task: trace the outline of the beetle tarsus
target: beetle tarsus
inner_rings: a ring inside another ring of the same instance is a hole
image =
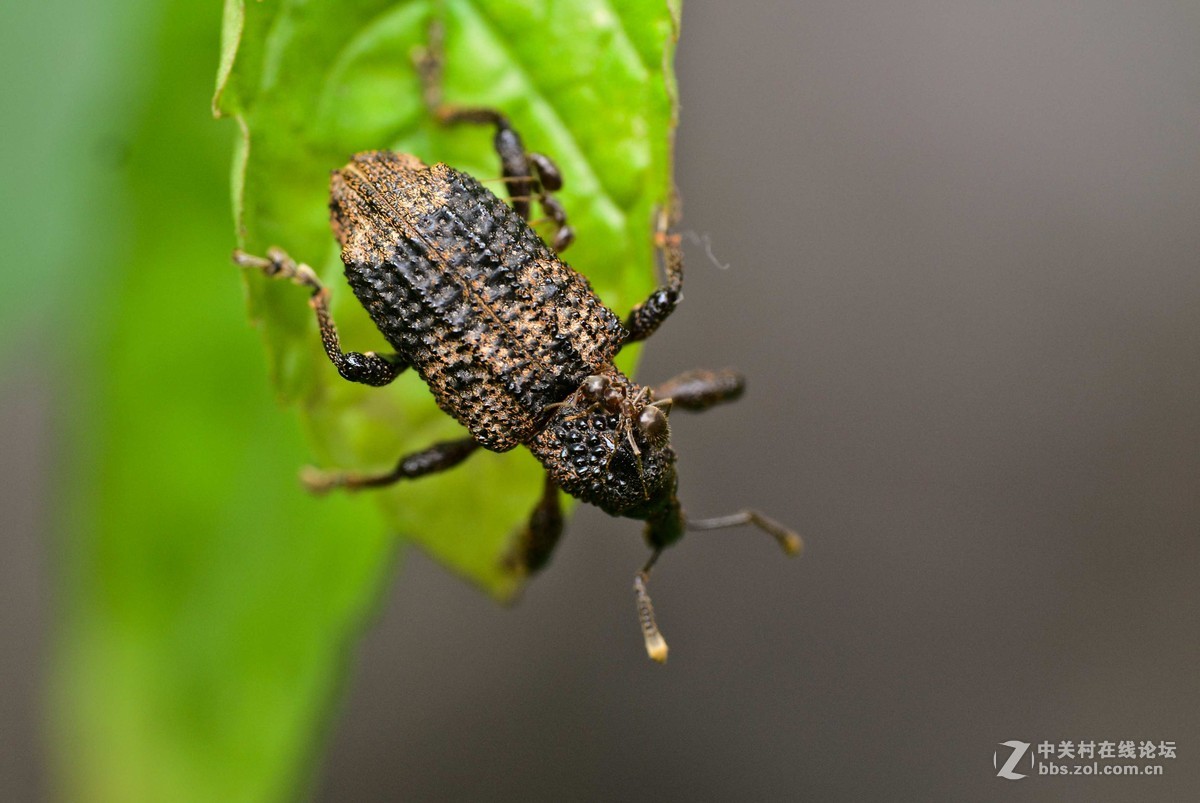
[[[655,242],[661,256],[667,283],[656,290],[644,301],[634,307],[624,322],[628,335],[623,345],[644,340],[656,331],[661,324],[669,317],[682,299],[683,257],[680,236],[667,230],[671,218],[664,212],[660,212]]]

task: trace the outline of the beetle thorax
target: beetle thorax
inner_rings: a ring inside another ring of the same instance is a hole
[[[644,519],[673,494],[675,485],[674,454],[670,447],[667,420],[668,406],[654,400],[649,389],[637,385],[617,369],[611,367],[603,372],[590,376],[566,399],[555,406],[542,430],[530,445],[531,451],[544,465],[555,482],[566,492],[611,514]]]

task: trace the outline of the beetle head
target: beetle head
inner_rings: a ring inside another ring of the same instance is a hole
[[[614,367],[586,378],[579,388],[555,407],[550,418],[531,448],[562,490],[613,515],[645,519],[673,498],[676,485],[675,456],[669,442],[669,403],[655,402],[649,389],[636,385]]]

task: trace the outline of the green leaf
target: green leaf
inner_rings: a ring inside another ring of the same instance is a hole
[[[357,151],[385,148],[414,154],[431,164],[440,160],[483,178],[500,174],[488,129],[436,127],[425,108],[413,58],[436,19],[445,30],[444,97],[450,103],[498,108],[508,115],[530,148],[552,155],[563,171],[566,186],[559,195],[578,234],[567,260],[590,279],[604,301],[621,315],[654,286],[653,222],[656,209],[671,202],[671,149],[676,98],[670,70],[679,10],[667,2],[636,0],[462,0],[387,3],[376,0],[246,3],[228,0],[214,109],[239,121],[241,139],[232,180],[240,246],[256,254],[275,244],[315,267],[335,294],[333,309],[346,349],[388,349],[345,284],[328,221],[328,175]],[[323,354],[303,289],[248,275],[251,317],[261,325],[274,381],[282,399],[300,406],[315,453],[323,466],[368,471],[392,467],[399,456],[465,432],[439,409],[413,371],[382,391],[341,381]],[[439,560],[502,598],[514,592],[514,579],[500,568],[510,535],[526,520],[540,490],[541,467],[523,449],[501,455],[482,452],[454,471],[372,494],[396,532],[422,545]]]

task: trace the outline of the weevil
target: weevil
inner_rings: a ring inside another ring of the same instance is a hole
[[[675,309],[681,297],[683,266],[681,243],[662,213],[654,235],[667,280],[622,320],[597,297],[587,279],[559,258],[575,236],[554,193],[562,187],[562,174],[550,157],[528,151],[505,115],[493,109],[432,104],[439,122],[487,124],[495,129],[494,143],[511,203],[505,203],[473,177],[441,163],[428,166],[415,156],[384,151],[359,152],[331,177],[331,221],[351,288],[395,353],[343,352],[330,311],[330,293],[311,268],[274,247],[263,258],[235,251],[236,264],[308,287],[325,353],[344,379],[384,387],[410,367],[427,383],[438,405],[466,428],[471,436],[438,444],[400,459],[392,470],[378,474],[308,471],[301,476],[312,492],[380,487],[453,468],[481,448],[501,452],[524,445],[546,469],[543,494],[504,561],[508,570],[526,576],[544,567],[564,528],[558,495],[563,491],[614,516],[643,520],[651,556],[634,578],[636,610],[649,657],[664,662],[668,647],[658,628],[646,583],[661,552],[690,531],[752,525],[773,536],[788,555],[800,552],[798,535],[754,510],[718,518],[690,521],[680,507],[669,423],[671,409],[702,410],[742,395],[744,379],[732,370],[688,372],[654,388],[638,385],[612,364],[622,347],[647,339]],[[556,229],[548,246],[530,226],[531,201],[536,200]]]

